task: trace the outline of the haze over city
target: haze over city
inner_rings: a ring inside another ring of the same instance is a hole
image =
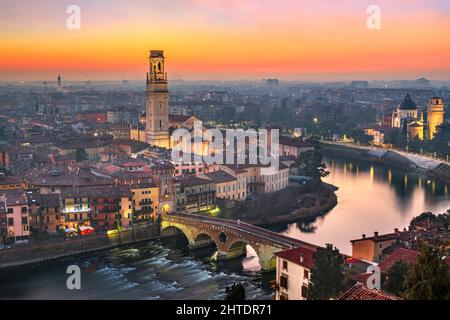
[[[165,1],[76,1],[81,10],[81,30],[70,30],[66,28],[68,1],[45,0],[37,2],[2,1],[0,5],[0,81],[20,81],[54,79],[56,74],[63,74],[66,80],[142,80],[146,70],[141,61],[146,58],[149,47],[166,49],[169,63],[167,69],[172,79],[255,79],[276,77],[287,80],[325,81],[358,79],[371,80],[413,79],[423,77],[433,80],[448,80],[450,76],[450,42],[446,41],[450,27],[450,5],[448,1],[379,1],[375,4],[381,8],[381,30],[369,30],[365,23],[369,15],[366,11],[372,1],[252,1],[248,0],[232,1],[175,0]]]
[[[113,311],[115,317],[126,318],[141,305],[145,314],[156,311],[169,315],[209,318],[238,315],[250,319],[302,313],[310,306],[316,317],[325,309],[308,300],[450,300],[450,37],[450,2],[441,0],[352,1],[348,0],[228,0],[34,1],[0,1],[0,277],[0,300],[68,300],[71,305],[56,315],[95,317],[87,305],[76,306],[72,300],[141,300],[132,305],[94,306],[104,319],[106,310]],[[29,309],[9,304],[0,309],[22,314]],[[354,304],[334,302],[331,306],[349,307],[354,315]],[[397,303],[405,318],[412,307]],[[362,316],[372,311],[364,305]],[[381,319],[388,309],[379,308]],[[298,300],[286,305],[283,300]]]

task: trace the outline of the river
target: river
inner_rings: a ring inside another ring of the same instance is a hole
[[[272,299],[273,291],[269,286],[269,281],[274,277],[273,273],[261,274],[258,259],[254,251],[248,246],[247,258],[231,261],[216,261],[214,248],[209,248],[189,253],[186,247],[186,239],[180,237],[140,243],[95,253],[66,258],[55,261],[0,272],[0,299],[223,299],[225,295],[225,288],[235,282],[245,282],[247,299]],[[424,211],[443,212],[450,208],[450,200],[447,186],[424,176],[397,169],[390,169],[386,166],[355,161],[334,159],[325,159],[331,174],[324,181],[337,186],[338,205],[327,214],[312,221],[274,226],[273,230],[316,244],[334,243],[343,253],[351,253],[350,239],[360,238],[362,233],[370,234],[377,230],[381,233],[407,226],[412,217]],[[66,286],[67,275],[66,270],[68,265],[79,265],[82,271],[81,290],[68,290]]]
[[[428,210],[434,213],[441,213],[450,209],[450,199],[447,185],[423,175],[368,162],[349,160],[335,158],[333,159],[325,159],[330,175],[323,180],[340,188],[336,193],[338,198],[338,205],[327,214],[312,221],[290,224],[277,227],[278,232],[319,245],[331,243],[340,249],[342,253],[351,254],[351,245],[350,240],[360,238],[362,234],[371,235],[376,231],[383,233],[393,232],[394,228],[402,229],[408,226],[413,217]]]

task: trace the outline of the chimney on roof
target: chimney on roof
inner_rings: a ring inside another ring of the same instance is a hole
[[[304,261],[304,255],[302,252],[300,255],[300,263],[303,263]]]
[[[399,231],[398,227],[397,229],[396,227],[394,230],[395,233],[398,233]]]
[[[374,235],[375,238],[378,237],[378,231],[376,231],[375,230]]]
[[[362,238],[365,239],[366,238],[366,234],[362,234]]]

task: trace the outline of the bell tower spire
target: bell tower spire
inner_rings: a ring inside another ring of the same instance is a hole
[[[146,103],[146,139],[149,144],[160,147],[166,148],[170,148],[169,130],[169,113],[168,90],[168,86],[167,75],[164,70],[165,66],[165,61],[164,52],[161,50],[151,50],[149,58],[149,71],[147,74],[147,87],[146,94],[147,98]]]

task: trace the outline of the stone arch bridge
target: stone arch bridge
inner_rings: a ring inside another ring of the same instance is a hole
[[[218,259],[231,259],[243,256],[246,252],[246,245],[250,245],[257,253],[262,269],[266,271],[275,269],[275,258],[274,253],[287,249],[297,247],[304,247],[316,250],[317,246],[306,242],[289,237],[246,223],[230,220],[202,216],[191,214],[161,214],[161,235],[168,235],[181,232],[185,235],[189,242],[189,247],[193,249],[207,246],[215,244],[218,250]]]

